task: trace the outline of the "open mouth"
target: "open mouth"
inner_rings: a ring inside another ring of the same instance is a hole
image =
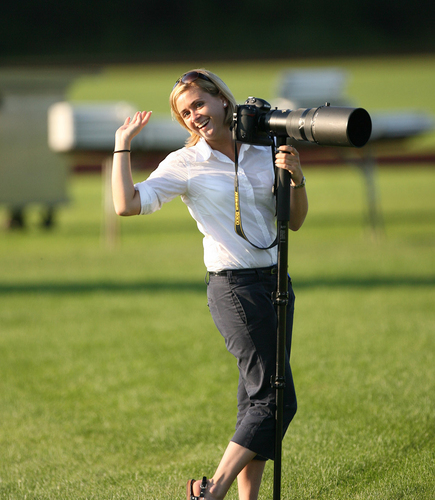
[[[206,119],[205,121],[200,124],[197,125],[198,130],[200,130],[207,126],[210,120],[211,119]]]

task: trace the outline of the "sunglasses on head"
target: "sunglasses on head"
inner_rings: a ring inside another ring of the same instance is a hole
[[[196,71],[192,71],[185,74],[175,82],[175,84],[172,90],[176,89],[175,88],[180,82],[186,84],[190,84],[197,80],[199,78],[209,82],[213,83],[209,77],[202,73]]]

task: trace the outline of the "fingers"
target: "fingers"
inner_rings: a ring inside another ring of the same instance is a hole
[[[283,145],[278,148],[277,154],[282,154],[280,153],[288,154],[299,157],[299,155],[298,151],[294,147],[287,145]]]
[[[293,147],[289,146],[281,146],[278,150],[276,154],[275,161],[277,167],[283,168],[291,171],[295,168],[300,168],[300,163],[299,154],[297,150]]]
[[[143,111],[141,114],[141,118],[142,124],[143,126],[147,124],[152,114],[152,111]]]
[[[148,122],[151,116],[152,112],[153,111],[137,111],[133,117],[132,121],[131,119],[131,124],[135,126],[140,126],[138,127],[143,128]]]
[[[275,157],[275,161],[276,167],[284,169],[290,172],[293,180],[297,185],[303,176],[298,150],[291,146],[285,145],[279,148],[277,152]]]
[[[152,111],[137,111],[133,116],[133,118],[127,117],[124,123],[122,128],[126,130],[134,130],[138,129],[140,131],[148,122],[151,116]]]
[[[147,120],[148,121],[152,113],[152,111],[137,111],[133,116],[133,118],[129,117],[125,120],[125,124],[130,123],[128,122],[135,123],[139,123],[145,120]]]
[[[151,116],[152,112],[150,111],[137,111],[133,116],[133,118],[129,117],[126,118],[122,126],[117,130],[116,135],[120,141],[124,142],[128,142],[132,140],[145,126],[148,122]]]

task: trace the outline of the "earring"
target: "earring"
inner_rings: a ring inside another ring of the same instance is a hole
[[[225,103],[224,101],[223,106],[226,107],[227,105],[226,101]]]

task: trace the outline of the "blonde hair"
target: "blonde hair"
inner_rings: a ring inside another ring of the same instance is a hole
[[[237,103],[232,93],[226,84],[216,75],[211,72],[204,69],[196,69],[192,70],[207,76],[210,81],[198,77],[193,83],[182,83],[180,78],[179,83],[175,86],[170,95],[169,99],[172,117],[183,127],[190,132],[190,136],[186,141],[186,147],[192,147],[200,140],[200,136],[193,132],[187,127],[178,111],[176,104],[178,97],[192,86],[195,86],[216,97],[221,96],[225,98],[229,105],[225,109],[225,119],[224,123],[230,127],[233,119],[233,114],[235,110]]]

